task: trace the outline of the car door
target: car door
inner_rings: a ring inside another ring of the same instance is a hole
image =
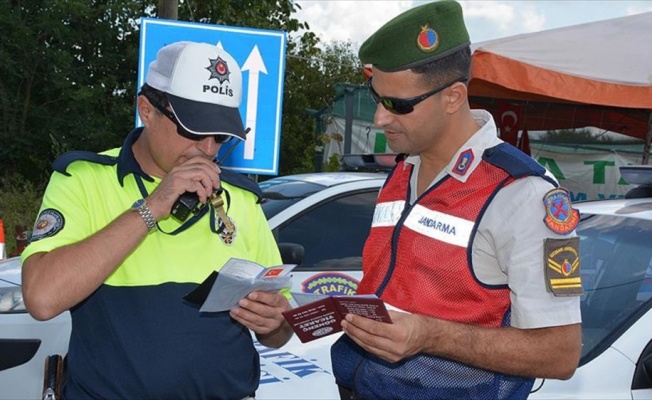
[[[279,243],[297,243],[303,245],[305,252],[304,262],[293,271],[293,292],[341,295],[354,294],[361,276],[361,255],[363,246],[369,231],[378,190],[378,186],[348,191],[324,191],[318,199],[306,199],[305,203],[294,205],[300,210],[273,229]],[[256,395],[256,399],[330,399],[339,398],[330,363],[330,347],[341,334],[333,334],[305,344],[300,342],[296,335],[281,349],[269,349],[257,343],[261,364],[261,383]]]

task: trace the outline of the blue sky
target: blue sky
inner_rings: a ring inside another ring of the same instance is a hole
[[[588,0],[583,1],[567,0],[511,0],[462,0],[461,2],[472,43],[524,33],[533,32],[652,11],[652,1],[630,1],[622,0],[610,1]],[[330,0],[295,0],[303,8],[295,16],[301,21],[306,21],[323,42],[338,41],[351,41],[358,47],[368,36],[390,19],[401,12],[426,2],[422,1]]]

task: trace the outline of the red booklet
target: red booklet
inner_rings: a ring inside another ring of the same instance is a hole
[[[392,322],[383,301],[375,296],[329,296],[284,312],[283,315],[299,338],[304,343],[341,331],[341,320],[349,313],[360,315],[372,319],[388,323]]]

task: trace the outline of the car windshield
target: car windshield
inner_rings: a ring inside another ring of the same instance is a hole
[[[583,336],[582,365],[594,358],[611,345],[621,332],[632,324],[652,306],[652,221],[633,218],[622,215],[584,215],[577,231],[580,241],[582,279],[585,292],[581,299]]]
[[[275,178],[259,184],[263,192],[263,198],[261,202],[264,213],[268,220],[298,201],[326,188],[325,186],[315,183],[295,180],[291,180],[283,178]]]

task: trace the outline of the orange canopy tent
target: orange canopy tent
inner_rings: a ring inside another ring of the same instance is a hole
[[[485,108],[492,113],[499,125],[505,103],[520,106],[521,130],[526,126],[528,130],[570,129],[591,126],[647,140],[647,154],[651,137],[652,88],[652,12],[641,14],[498,39],[472,45],[473,57],[469,94],[473,108]]]

